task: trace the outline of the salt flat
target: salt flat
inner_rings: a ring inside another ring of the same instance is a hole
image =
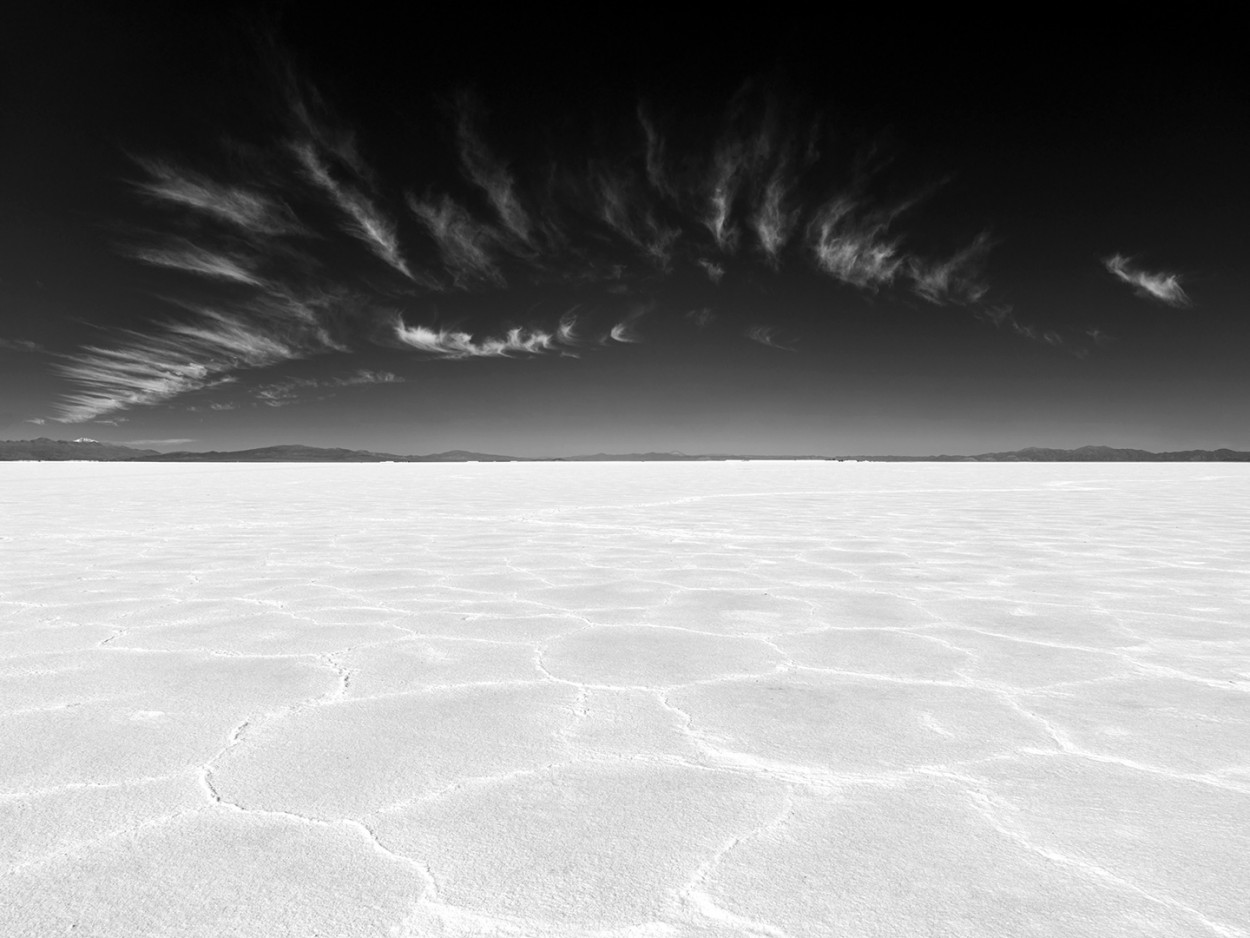
[[[1246,936],[1250,925],[1250,467],[1225,464],[907,464],[761,463],[214,465],[7,463],[0,465],[0,927],[5,936],[526,936],[642,938],[713,936]]]

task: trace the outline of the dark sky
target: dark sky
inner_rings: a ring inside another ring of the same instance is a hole
[[[387,17],[362,4],[329,15],[309,4],[188,5],[28,4],[4,29],[0,137],[0,436],[152,441],[156,448],[227,449],[287,442],[417,453],[462,449],[530,456],[661,450],[822,455],[972,453],[1029,446],[1250,447],[1249,111],[1237,23],[1158,17],[983,18],[829,13],[817,21],[770,7],[733,20],[601,5],[570,19],[525,13]]]

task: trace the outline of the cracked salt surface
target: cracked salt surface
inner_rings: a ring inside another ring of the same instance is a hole
[[[0,932],[6,936],[470,936],[639,938],[933,936],[1250,936],[1250,528],[1234,507],[1250,502],[1250,472],[1238,465],[683,463],[616,464],[146,465],[0,463]]]

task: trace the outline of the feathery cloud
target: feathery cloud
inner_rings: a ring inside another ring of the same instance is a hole
[[[149,173],[150,181],[135,184],[137,189],[154,199],[167,204],[191,209],[225,223],[248,234],[264,236],[303,234],[307,231],[287,206],[258,188],[221,183],[195,171],[176,167],[166,161],[135,156],[134,160]]]
[[[491,256],[489,246],[496,241],[494,233],[490,227],[477,221],[445,193],[436,201],[420,200],[409,194],[407,200],[409,208],[420,221],[436,244],[442,260],[456,285],[462,288],[481,283],[488,283],[497,287],[506,287],[505,278]]]
[[[654,311],[655,305],[652,301],[633,308],[626,316],[611,327],[607,336],[604,337],[603,342],[614,341],[619,343],[640,344],[643,340],[637,329],[637,322],[646,315]]]
[[[698,266],[702,268],[710,281],[714,284],[719,284],[723,278],[725,273],[725,269],[722,265],[710,260],[706,258],[699,258],[697,261]]]
[[[247,316],[208,308],[199,309],[191,319],[168,322],[151,335],[128,329],[120,334],[123,341],[113,346],[88,346],[64,358],[57,371],[84,390],[63,396],[56,419],[64,423],[84,422],[133,407],[159,404],[177,396],[233,380],[233,371],[261,368],[333,349],[322,339],[321,327],[299,322],[297,313],[275,322],[271,317],[283,309],[273,302],[264,308],[270,317]]]
[[[953,302],[966,304],[979,302],[989,290],[981,277],[982,261],[993,244],[988,233],[982,232],[968,245],[944,261],[927,264],[913,259],[909,264],[909,271],[915,292],[931,302],[938,304]]]
[[[796,351],[793,347],[782,343],[777,336],[777,329],[771,326],[761,325],[755,325],[746,329],[744,333],[750,340],[769,347],[787,351]]]
[[[763,197],[752,217],[752,223],[761,247],[771,265],[777,266],[779,254],[789,241],[800,215],[799,208],[789,206],[787,202],[790,185],[783,165],[765,184]]]
[[[233,256],[210,250],[184,239],[175,239],[166,247],[135,247],[127,250],[130,256],[152,265],[181,270],[208,277],[259,287],[263,282],[252,272],[256,262],[252,259],[238,255]]]
[[[1190,305],[1190,301],[1180,284],[1181,278],[1179,274],[1162,272],[1152,273],[1133,266],[1131,258],[1117,254],[1103,260],[1104,267],[1118,279],[1131,285],[1139,296],[1160,301],[1174,307],[1185,307]]]
[[[726,253],[734,253],[738,243],[738,231],[731,219],[731,215],[740,184],[743,156],[737,141],[732,140],[721,143],[714,152],[712,168],[708,184],[706,213],[701,221],[712,235],[717,248]]]
[[[625,343],[639,343],[643,340],[632,327],[632,323],[628,321],[622,321],[612,326],[608,336],[616,342]]]
[[[619,298],[672,300],[699,329],[722,321],[687,290],[698,279],[707,293],[732,269],[768,289],[769,280],[800,264],[861,292],[906,289],[935,304],[975,304],[988,296],[982,269],[991,244],[987,236],[932,257],[912,249],[912,232],[901,216],[921,199],[886,205],[872,195],[879,166],[860,162],[851,179],[820,155],[820,123],[783,108],[776,97],[744,89],[711,129],[639,106],[625,121],[633,144],[610,152],[560,151],[538,166],[499,155],[486,143],[482,105],[467,92],[456,99],[452,120],[455,172],[473,188],[466,193],[460,180],[381,179],[365,159],[357,131],[335,115],[327,101],[278,55],[285,93],[280,136],[231,160],[224,176],[185,167],[172,160],[136,157],[147,178],[133,185],[149,204],[165,210],[166,229],[157,242],[130,249],[137,260],[198,275],[195,300],[171,298],[183,310],[143,330],[124,333],[66,356],[61,372],[77,387],[65,397],[58,419],[74,423],[138,406],[149,406],[232,379],[239,372],[374,343],[451,359],[570,355],[612,343],[639,344],[637,322],[645,308],[620,316]],[[446,329],[406,322],[483,314],[468,296],[485,290],[504,291],[528,303],[535,292],[569,310],[557,324]],[[1173,275],[1143,275],[1118,257],[1109,269],[1155,296],[1182,296]],[[404,278],[390,285],[358,270],[357,258],[367,253]],[[746,331],[751,340],[780,348],[773,327],[757,324]],[[19,340],[0,340],[2,348],[34,351]],[[202,299],[212,289],[222,294],[214,303]]]
[[[574,310],[570,310],[562,315],[556,332],[556,336],[559,342],[568,346],[580,345],[581,337],[577,331],[578,318]]]
[[[646,105],[640,102],[637,109],[637,116],[645,138],[645,154],[644,158],[647,180],[656,193],[668,199],[675,198],[676,190],[669,178],[666,166],[666,142],[657,127],[654,119]]]
[[[359,369],[349,374],[328,378],[289,377],[259,385],[251,389],[252,397],[269,407],[280,407],[312,400],[322,400],[334,395],[324,394],[308,397],[303,392],[311,390],[329,390],[366,385],[404,383],[405,379],[391,372],[366,369]],[[231,410],[233,406],[209,405],[212,410]]]
[[[415,279],[401,253],[394,223],[378,210],[371,200],[349,185],[335,181],[328,166],[310,143],[304,142],[293,145],[294,153],[311,181],[321,188],[352,222],[348,230],[367,245],[383,261],[410,280]]]
[[[458,120],[457,125],[458,151],[465,176],[484,192],[505,226],[514,236],[526,245],[530,244],[533,225],[516,192],[515,180],[506,165],[495,158],[478,131],[481,107],[475,98],[465,92],[458,99]]]
[[[701,329],[705,328],[716,320],[716,315],[712,309],[705,307],[690,310],[684,316],[694,323],[697,327]]]
[[[977,310],[975,315],[980,319],[991,324],[1000,329],[1005,329],[1025,339],[1055,347],[1065,345],[1064,340],[1060,334],[1053,330],[1042,329],[1018,320],[1012,307],[1004,305]]]
[[[666,271],[670,268],[673,246],[680,236],[677,230],[659,222],[652,207],[647,205],[636,184],[623,173],[604,169],[599,172],[595,180],[595,187],[598,199],[598,216],[612,231],[636,248],[658,268]]]
[[[330,384],[344,387],[361,385],[405,383],[406,379],[387,371],[374,371],[367,369],[359,369],[347,376],[331,379]]]
[[[7,339],[0,336],[0,349],[22,352],[36,352],[43,351],[43,346],[35,341],[22,339]]]
[[[851,196],[841,194],[831,199],[813,214],[807,229],[808,243],[819,270],[850,286],[871,291],[892,283],[907,261],[900,249],[900,238],[887,236],[893,215],[867,208]]]

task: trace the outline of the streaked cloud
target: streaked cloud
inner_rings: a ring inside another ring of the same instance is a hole
[[[173,438],[171,439],[146,439],[125,441],[122,445],[131,446],[156,446],[179,445],[198,441],[194,438]]]
[[[968,304],[980,301],[989,290],[981,276],[981,268],[985,257],[992,246],[992,241],[988,233],[982,232],[968,245],[944,261],[929,263],[913,260],[909,264],[909,271],[915,292],[929,301],[939,304],[951,302]]]
[[[738,244],[737,226],[730,219],[741,182],[742,153],[737,141],[731,140],[720,144],[714,152],[706,196],[707,206],[702,221],[712,236],[716,247],[726,253],[734,253]]]
[[[387,371],[374,371],[367,369],[360,369],[346,376],[330,379],[330,385],[346,387],[360,385],[405,383],[406,379]]]
[[[286,205],[257,187],[242,186],[223,183],[195,171],[178,167],[166,161],[135,156],[135,161],[148,172],[151,180],[135,184],[138,189],[155,200],[171,206],[192,209],[198,213],[216,219],[251,235],[267,236],[301,234],[307,231]]]
[[[581,338],[577,330],[578,324],[578,318],[574,309],[563,314],[556,331],[557,339],[566,346],[575,346],[580,344]]]
[[[765,184],[763,197],[752,217],[752,223],[760,245],[769,262],[774,266],[778,263],[779,255],[789,241],[800,217],[799,207],[789,205],[788,198],[790,185],[784,165]]]
[[[623,318],[611,327],[607,336],[604,337],[604,342],[611,340],[619,343],[640,344],[643,340],[637,328],[638,322],[647,314],[654,311],[655,303],[647,303],[635,307]]]
[[[46,418],[38,417],[33,418],[27,418],[24,422],[32,424],[41,426],[46,424],[47,422]]]
[[[272,302],[246,315],[209,308],[198,309],[191,317],[167,322],[148,335],[132,329],[121,332],[115,345],[90,345],[73,354],[63,356],[56,370],[82,390],[63,396],[57,419],[65,423],[80,423],[134,407],[159,404],[187,393],[233,380],[234,371],[260,368],[332,350],[322,339],[320,326],[299,323],[298,313],[274,320],[283,307]]]
[[[446,194],[429,201],[418,199],[409,194],[407,200],[409,208],[424,226],[426,231],[436,244],[442,260],[457,287],[466,288],[483,282],[497,287],[507,286],[504,276],[492,258],[490,248],[496,241],[495,234],[489,226],[479,222]]]
[[[990,294],[985,274],[990,238],[952,240],[931,224],[919,238],[912,215],[924,193],[899,196],[899,185],[877,185],[880,164],[858,159],[852,172],[821,153],[829,136],[817,120],[787,108],[768,89],[745,88],[720,116],[655,112],[644,103],[620,117],[627,143],[595,149],[569,142],[538,159],[491,146],[483,104],[466,92],[453,101],[445,177],[383,179],[365,157],[367,141],[282,59],[283,106],[275,138],[230,151],[214,173],[207,162],[189,168],[170,158],[135,158],[147,177],[133,185],[161,221],[158,233],[128,253],[145,263],[195,275],[163,321],[101,340],[64,357],[59,370],[74,386],[55,419],[78,422],[164,401],[233,380],[240,374],[327,353],[381,345],[451,359],[573,355],[611,343],[640,344],[639,317],[655,304],[703,329],[728,328],[772,347],[785,347],[774,324],[749,321],[713,289],[729,275],[765,293],[797,267],[868,295],[894,289],[936,304],[982,304]],[[1114,273],[1160,298],[1179,288],[1174,275],[1143,274],[1117,255]],[[271,401],[318,389],[271,381]],[[0,347],[34,352],[23,340],[8,339]],[[998,323],[1024,336],[1028,327],[1013,320]]]
[[[0,349],[22,352],[36,352],[43,351],[43,346],[35,341],[22,339],[11,339],[0,337]]]
[[[207,249],[180,237],[164,247],[135,247],[127,250],[132,257],[152,265],[181,270],[203,276],[259,287],[263,282],[254,272],[255,260],[241,255],[234,256]]]
[[[666,142],[656,125],[654,117],[645,103],[639,103],[637,110],[637,116],[645,138],[645,155],[644,159],[646,175],[649,184],[656,193],[667,199],[672,199],[676,194],[676,190],[669,177],[667,166]]]
[[[310,143],[300,142],[293,145],[293,151],[311,181],[316,184],[351,221],[348,230],[370,248],[376,256],[410,280],[416,279],[402,255],[394,223],[379,210],[370,199],[350,185],[336,181],[331,174],[329,167]]]
[[[1131,285],[1139,296],[1160,301],[1175,308],[1190,306],[1190,300],[1181,286],[1181,278],[1179,274],[1163,272],[1149,272],[1134,266],[1131,258],[1117,254],[1103,260],[1104,267],[1114,276],[1120,280]]]
[[[405,379],[391,372],[366,369],[358,369],[348,374],[326,378],[298,377],[288,377],[254,386],[251,390],[252,398],[269,407],[280,407],[312,400],[324,400],[333,394],[307,395],[307,391],[320,391],[367,385],[404,383]],[[234,406],[209,405],[212,410],[232,410]]]
[[[482,107],[475,97],[465,92],[458,98],[457,145],[464,175],[483,192],[509,232],[526,245],[530,244],[533,224],[516,191],[516,182],[507,165],[495,157],[480,134],[478,126],[482,116]]]
[[[713,310],[707,307],[692,309],[685,313],[685,317],[701,329],[705,328],[715,321],[717,317]]]
[[[632,321],[624,320],[612,326],[609,335],[612,340],[623,343],[639,343],[643,340],[633,327]]]
[[[852,287],[873,291],[892,283],[909,260],[900,249],[901,238],[888,235],[894,214],[869,208],[851,196],[839,195],[829,200],[814,213],[807,227],[808,244],[818,268],[830,276]]]
[[[252,389],[251,394],[254,399],[265,406],[276,408],[283,407],[298,403],[306,399],[324,399],[325,395],[309,398],[303,393],[306,389],[320,387],[320,383],[315,380],[297,379],[287,379],[260,385]]]
[[[1097,346],[1104,346],[1114,341],[1113,337],[1109,335],[1098,327],[1090,327],[1085,330],[1084,334]]]
[[[1004,305],[977,310],[976,314],[977,318],[1028,340],[1056,347],[1065,345],[1065,341],[1059,333],[1053,330],[1040,328],[1020,321],[1016,316],[1013,307]]]
[[[778,337],[778,331],[775,327],[764,325],[754,325],[745,330],[746,337],[755,342],[769,347],[787,351],[796,351],[793,347],[781,341]]]
[[[698,266],[702,268],[711,282],[718,285],[725,275],[725,268],[720,264],[706,258],[699,258],[697,261]]]
[[[316,151],[324,154],[350,171],[356,179],[372,181],[373,173],[360,152],[356,131],[336,117],[331,106],[315,85],[308,81],[284,51],[273,48],[272,64],[276,66],[282,93],[287,103],[287,112],[281,116],[292,129],[294,138],[311,144]]]
[[[634,181],[623,173],[604,169],[597,174],[595,181],[599,217],[611,230],[637,249],[657,267],[667,271],[670,267],[674,245],[680,236],[679,230],[658,222],[653,207],[648,205]]]

